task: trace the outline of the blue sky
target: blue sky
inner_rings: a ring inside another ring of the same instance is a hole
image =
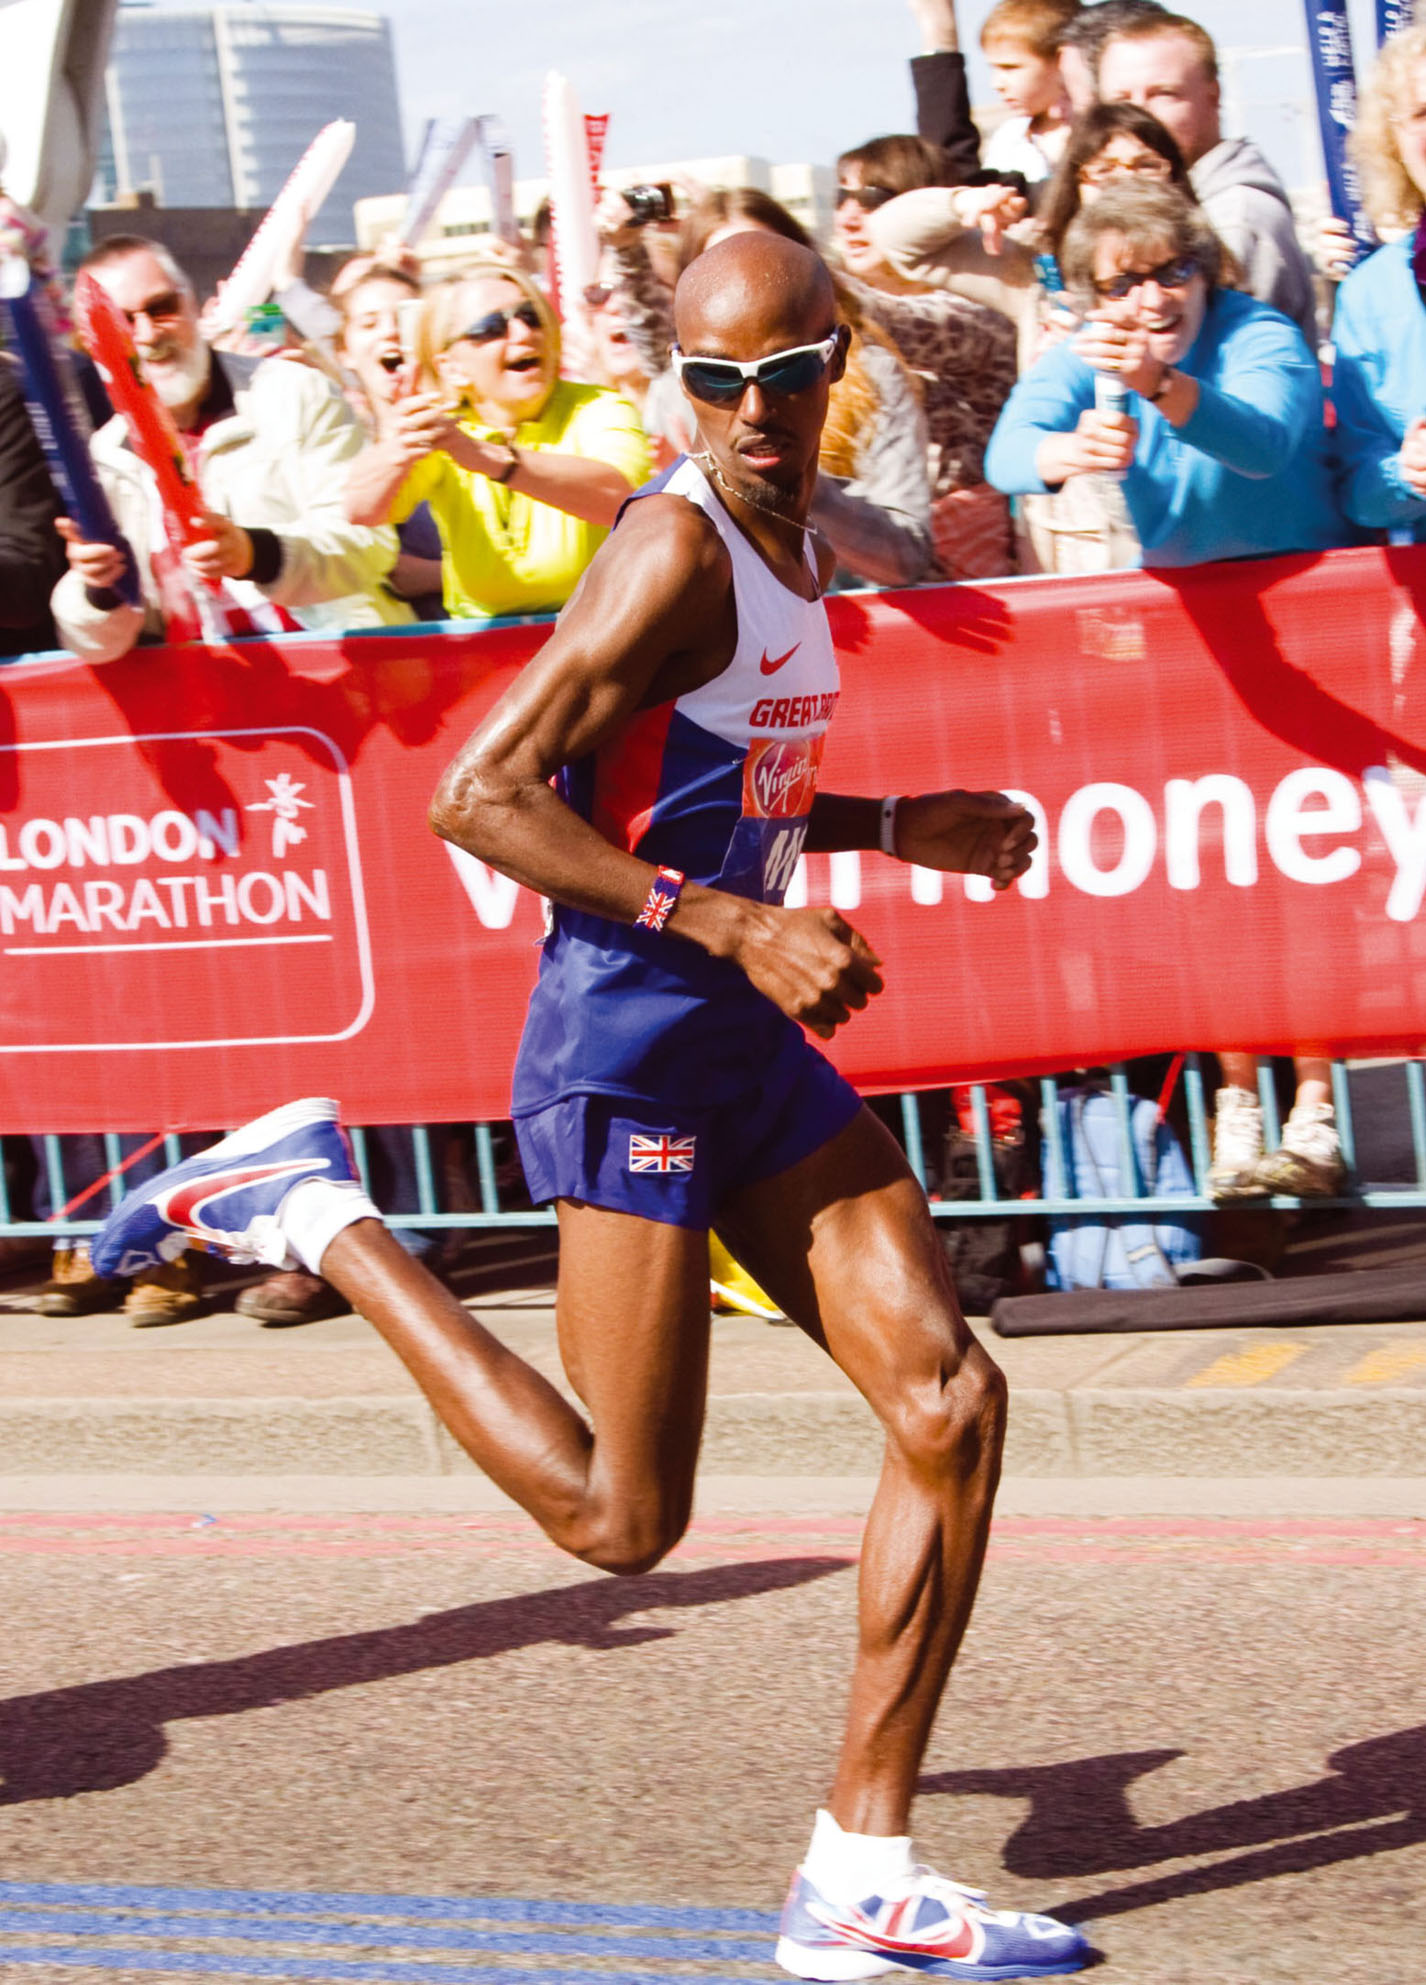
[[[742,151],[783,161],[823,161],[879,132],[911,127],[913,105],[906,63],[920,44],[907,0],[709,0],[697,7],[674,0],[524,0],[498,7],[464,0],[366,0],[392,17],[409,147],[427,116],[447,112],[498,112],[512,131],[521,176],[542,172],[539,106],[543,74],[553,66],[569,74],[585,110],[611,112],[609,162],[623,165]],[[1220,43],[1235,135],[1255,135],[1291,185],[1320,176],[1314,121],[1292,105],[1310,106],[1302,0],[1207,0],[1190,8]],[[972,54],[973,96],[978,103],[990,94],[975,38],[991,0],[972,0],[959,13],[963,43]],[[1359,65],[1368,46],[1365,17],[1357,28]],[[1298,51],[1253,56],[1250,49]]]

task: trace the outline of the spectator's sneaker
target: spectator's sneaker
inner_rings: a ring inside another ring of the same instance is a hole
[[[124,1199],[91,1242],[91,1258],[99,1274],[128,1276],[177,1258],[186,1246],[195,1241],[240,1260],[261,1260],[278,1267],[295,1262],[276,1218],[283,1199],[296,1184],[314,1178],[360,1189],[349,1146],[337,1120],[337,1105],[329,1099],[311,1098],[285,1105],[247,1124],[202,1154],[168,1168]]]
[[[1213,1160],[1206,1178],[1210,1196],[1217,1201],[1264,1197],[1271,1189],[1259,1180],[1258,1169],[1264,1157],[1262,1108],[1256,1095],[1251,1091],[1226,1084],[1217,1091],[1213,1136]]]
[[[1078,1972],[1092,1953],[1081,1930],[1050,1917],[989,1909],[983,1895],[918,1865],[901,1881],[854,1904],[837,1905],[824,1898],[799,1868],[794,1877],[782,1917],[775,1961],[798,1978],[827,1981],[858,1980],[900,1970],[922,1976],[967,1980],[1012,1980]]]
[[[1342,1190],[1347,1174],[1331,1104],[1299,1104],[1294,1107],[1285,1123],[1281,1148],[1260,1161],[1255,1174],[1264,1191],[1306,1197],[1334,1197]]]

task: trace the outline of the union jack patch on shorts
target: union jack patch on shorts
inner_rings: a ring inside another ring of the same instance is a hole
[[[628,1168],[630,1172],[690,1173],[694,1170],[696,1136],[674,1137],[665,1134],[659,1136],[630,1134]]]

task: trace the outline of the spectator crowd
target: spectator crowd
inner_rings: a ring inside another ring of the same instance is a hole
[[[980,40],[1006,115],[984,142],[971,116],[953,0],[910,0],[924,43],[912,66],[917,130],[857,141],[839,156],[830,263],[848,358],[831,398],[812,520],[837,555],[839,586],[907,586],[1005,575],[1166,568],[1426,534],[1426,27],[1407,27],[1387,43],[1365,88],[1353,147],[1381,247],[1349,270],[1339,228],[1304,246],[1283,184],[1250,137],[1223,132],[1217,52],[1202,26],[1152,0],[995,0]],[[543,243],[480,237],[459,277],[428,286],[408,250],[353,256],[322,297],[304,283],[301,239],[285,243],[281,345],[223,332],[166,248],[138,235],[109,236],[83,263],[128,321],[142,373],[171,415],[202,504],[206,536],[176,548],[122,414],[98,420],[91,460],[134,557],[136,598],[122,549],[88,541],[62,508],[29,422],[15,365],[0,353],[0,655],[60,646],[101,664],[186,625],[196,592],[217,590],[234,631],[355,628],[559,610],[634,489],[696,443],[695,412],[671,367],[673,284],[695,256],[745,229],[808,240],[797,218],[762,191],[690,186],[606,194],[597,210],[602,262],[581,300],[589,333],[563,343]],[[1304,1057],[1280,1151],[1265,1153],[1254,1058],[1225,1048],[1211,1185],[1224,1198],[1337,1192],[1344,1176],[1326,1064]],[[0,193],[0,248],[40,264],[42,241]],[[318,1312],[321,1290],[275,1292],[295,1315]],[[411,1168],[396,1133],[385,1133],[394,1191]],[[85,1287],[83,1260],[62,1264],[56,1286]]]

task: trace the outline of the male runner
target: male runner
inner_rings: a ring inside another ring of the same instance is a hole
[[[980,1574],[1003,1440],[1004,1380],[964,1324],[924,1198],[893,1139],[801,1032],[827,1037],[881,988],[877,957],[832,909],[781,907],[800,849],[885,849],[903,860],[1009,883],[1027,867],[1034,837],[1026,813],[999,794],[948,793],[885,802],[816,793],[816,773],[838,677],[819,591],[831,565],[805,532],[829,390],[846,357],[830,281],[819,257],[777,236],[745,232],[698,258],[678,286],[676,359],[705,447],[632,502],[550,637],[445,774],[432,811],[435,830],[556,903],[515,1075],[515,1115],[532,1192],[557,1202],[560,1244],[557,1320],[563,1362],[589,1419],[482,1327],[393,1240],[362,1193],[329,1102],[289,1104],[148,1185],[114,1212],[93,1250],[102,1273],[159,1257],[192,1234],[279,1264],[295,1259],[332,1281],[393,1345],[466,1451],[566,1550],[611,1572],[646,1572],[674,1546],[689,1520],[708,1359],[707,1234],[714,1224],[758,1280],[857,1384],[886,1428],[886,1459],[862,1547],[859,1653],[837,1776],[785,1909],[777,1959],[805,1979],[858,1979],[899,1968],[944,1978],[1002,1979],[1075,1971],[1089,1954],[1081,1932],[1048,1918],[1000,1912],[913,1862],[907,1824],[920,1761]]]

